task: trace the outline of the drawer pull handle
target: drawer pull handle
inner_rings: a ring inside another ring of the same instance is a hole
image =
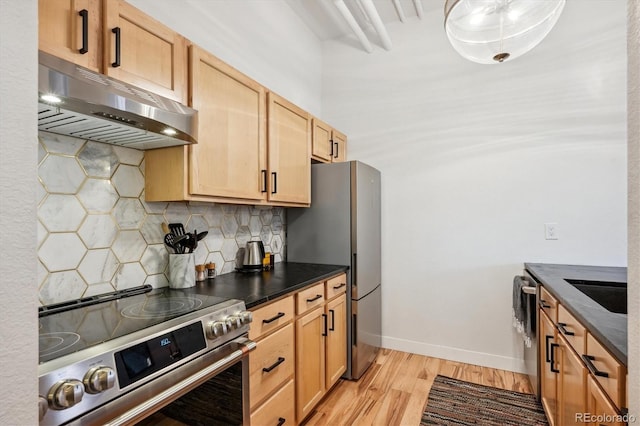
[[[554,348],[561,346],[560,345],[555,343],[551,343],[550,348],[550,368],[551,372],[558,373],[560,373],[560,370],[554,368],[554,364],[556,363],[554,354],[555,354]]]
[[[263,319],[262,322],[266,324],[273,322],[282,317],[286,315],[282,312],[278,312],[278,314],[271,318],[267,319]]]
[[[592,362],[596,359],[594,358],[596,357],[589,355],[584,354],[581,356],[587,367],[590,372],[594,375],[600,377],[609,377],[609,374],[607,372],[599,371]]]
[[[571,336],[575,335],[575,333],[567,330],[566,329],[567,324],[565,323],[560,323],[559,321],[558,326],[559,330],[565,335]]]
[[[278,420],[277,426],[281,426],[285,424],[286,420],[285,418],[279,417]]]
[[[284,357],[278,357],[278,359],[274,364],[269,367],[266,367],[262,369],[262,371],[268,373],[270,372],[286,360],[285,359]]]
[[[346,283],[342,283],[336,286],[333,286],[333,289],[336,290],[337,290],[343,287],[346,287]]]
[[[544,309],[552,308],[551,307],[551,306],[547,304],[545,300],[541,299],[539,303],[540,307]]]
[[[323,297],[322,296],[321,294],[317,294],[316,296],[312,298],[306,299],[307,303],[310,303],[319,299]]]

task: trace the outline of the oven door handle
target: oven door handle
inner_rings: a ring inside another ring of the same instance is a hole
[[[225,370],[243,358],[248,356],[249,352],[256,348],[256,342],[243,337],[232,341],[239,347],[228,355],[196,373],[156,395],[139,405],[104,424],[111,426],[131,424],[145,417],[149,414],[166,405],[168,400],[174,400],[176,394],[180,395],[184,394],[198,386],[203,382]]]

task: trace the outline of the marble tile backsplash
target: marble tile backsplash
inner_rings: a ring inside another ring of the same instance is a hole
[[[279,207],[177,202],[144,202],[144,155],[142,151],[47,133],[39,132],[38,243],[38,278],[40,304],[49,304],[147,284],[157,287],[168,286],[168,251],[163,241],[162,223],[183,223],[188,232],[208,230],[208,235],[199,244],[195,252],[197,264],[215,262],[218,275],[234,271],[238,252],[249,240],[262,240],[266,250],[274,253],[276,262],[282,261],[286,253],[285,210]]]

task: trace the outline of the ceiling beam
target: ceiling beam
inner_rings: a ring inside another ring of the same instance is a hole
[[[419,19],[422,19],[423,15],[423,7],[421,1],[422,0],[413,0],[414,5],[416,10],[416,13]]]
[[[347,7],[343,0],[334,0],[334,5],[342,15],[360,42],[365,51],[369,53],[373,51],[372,45],[360,26],[359,26],[350,10]]]
[[[360,0],[360,3],[364,9],[369,19],[380,38],[381,43],[386,50],[391,50],[392,46],[392,42],[381,18],[372,0]]]
[[[393,4],[400,21],[403,22],[405,21],[405,15],[401,3],[400,5],[400,0],[393,0]]]

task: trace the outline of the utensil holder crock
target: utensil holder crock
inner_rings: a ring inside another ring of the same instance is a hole
[[[186,253],[184,254],[169,254],[169,287],[176,289],[187,288],[195,286],[196,279],[195,262],[195,253]]]

